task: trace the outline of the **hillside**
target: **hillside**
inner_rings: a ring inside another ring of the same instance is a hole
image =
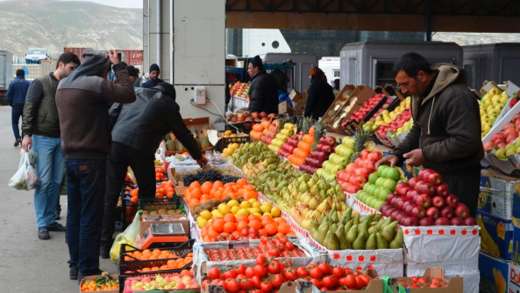
[[[142,9],[124,9],[101,5],[89,2],[62,2],[50,0],[18,0],[16,1],[0,1],[0,35],[3,39],[0,43],[0,49],[6,49],[18,56],[24,56],[27,48],[32,47],[38,47],[47,48],[52,55],[60,54],[65,46],[74,47],[89,47],[101,49],[116,48],[142,48]]]

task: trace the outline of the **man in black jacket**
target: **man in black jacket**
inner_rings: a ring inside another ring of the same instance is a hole
[[[276,82],[273,77],[264,71],[262,60],[259,56],[255,56],[248,64],[248,73],[251,79],[251,84],[249,92],[250,101],[248,110],[251,112],[258,112],[273,113],[278,114],[278,96],[277,92],[278,88]]]
[[[316,120],[323,116],[335,98],[332,87],[328,84],[327,79],[324,73],[319,67],[314,67],[309,70],[309,75],[311,79],[311,83],[307,93],[308,95],[306,104],[304,112],[304,117],[310,117]]]
[[[139,198],[153,198],[156,192],[155,169],[154,164],[156,151],[160,143],[166,134],[173,132],[178,140],[184,145],[194,159],[203,167],[207,162],[199,145],[185,125],[180,114],[180,109],[175,100],[175,88],[170,84],[162,82],[152,88],[135,88],[136,102],[123,106],[112,131],[112,144],[107,166],[107,180],[104,209],[103,228],[101,240],[101,254],[102,258],[108,258],[114,230],[114,211],[118,197],[122,189],[127,169],[130,165],[135,174],[139,188]]]
[[[410,132],[402,143],[397,148],[394,155],[383,158],[380,163],[388,163],[394,165],[405,159],[407,165],[416,166],[421,165],[439,172],[449,187],[449,192],[457,195],[461,202],[465,203],[473,214],[476,212],[480,178],[480,161],[483,156],[483,148],[481,140],[481,123],[477,98],[468,88],[465,83],[461,72],[456,66],[445,64],[432,68],[424,57],[416,53],[409,53],[402,56],[401,61],[397,64],[395,80],[403,94],[413,96],[412,103],[412,115],[414,124]]]
[[[40,182],[35,191],[34,202],[39,239],[46,240],[50,238],[49,231],[65,231],[64,227],[55,220],[59,217],[60,206],[59,201],[60,189],[64,176],[64,159],[61,147],[58,113],[55,101],[56,89],[60,80],[68,76],[80,63],[79,58],[72,53],[63,53],[59,57],[55,71],[34,80],[31,85],[27,94],[27,100],[25,104],[22,125],[23,135],[22,148],[27,151],[31,148],[37,155],[36,167]]]

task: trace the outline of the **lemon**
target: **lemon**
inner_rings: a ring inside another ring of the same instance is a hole
[[[258,202],[256,202],[252,204],[252,207],[255,208],[260,208],[261,206],[262,205]]]
[[[262,214],[258,212],[252,214],[255,216],[262,216]]]
[[[208,222],[207,219],[204,218],[200,216],[197,219],[197,225],[201,228],[203,228],[207,223]]]
[[[251,213],[248,212],[250,211],[244,208],[243,208],[239,210],[238,210],[236,214],[238,216],[247,216]]]
[[[252,207],[254,208],[249,208],[249,212],[252,214],[261,214],[261,210],[258,208]]]
[[[232,207],[231,208],[231,213],[236,214],[237,214],[237,213],[240,209],[240,207],[238,206],[234,206]]]
[[[260,208],[262,211],[262,212],[266,213],[271,211],[272,207],[273,206],[269,203],[266,203],[262,204]]]
[[[270,212],[273,217],[280,217],[281,213],[281,210],[279,208],[275,207],[274,206],[271,210],[271,212]]]
[[[247,201],[251,204],[253,204],[259,202],[254,198],[252,198]]]
[[[218,217],[223,217],[223,214],[218,210],[216,209],[211,212],[213,216],[213,217],[217,218]]]
[[[238,206],[239,206],[239,202],[237,200],[233,199],[227,202],[227,206],[231,207]]]
[[[211,212],[207,210],[203,210],[200,214],[200,217],[205,218],[203,219],[210,220],[212,218],[212,214]]]
[[[230,211],[230,207],[223,203],[218,206],[218,210],[224,215],[229,213]]]
[[[240,207],[246,209],[251,207],[251,204],[249,202],[245,201],[241,203],[240,202]]]

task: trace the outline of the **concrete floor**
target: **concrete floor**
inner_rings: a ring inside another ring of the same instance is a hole
[[[79,292],[77,281],[71,281],[68,277],[68,253],[64,233],[51,232],[51,239],[46,241],[38,240],[35,224],[33,201],[33,191],[18,191],[6,186],[17,167],[19,158],[19,149],[13,147],[13,138],[11,126],[10,107],[2,106],[0,110],[0,167],[0,225],[3,229],[0,233],[0,293],[74,293]],[[116,267],[109,261],[102,260],[101,269],[116,273]],[[63,211],[61,223],[65,225],[66,211],[66,195],[60,198]]]

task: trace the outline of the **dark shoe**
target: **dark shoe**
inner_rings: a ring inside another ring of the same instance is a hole
[[[100,250],[100,257],[104,259],[109,259],[110,257],[110,252],[111,246],[105,245],[101,245]]]
[[[38,231],[38,238],[41,240],[46,240],[50,239],[50,235],[48,229],[44,228],[39,228]]]
[[[16,140],[13,146],[16,147],[17,147],[21,144],[21,140]]]
[[[47,226],[48,231],[59,232],[66,232],[66,227],[65,227],[61,224],[57,222],[55,222]]]
[[[70,280],[78,280],[78,271],[77,267],[73,266],[72,265],[69,269],[69,274]]]

